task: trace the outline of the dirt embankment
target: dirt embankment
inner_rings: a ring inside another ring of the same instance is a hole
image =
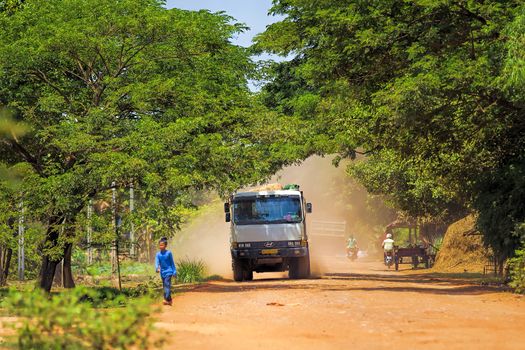
[[[484,246],[481,235],[475,228],[475,217],[470,215],[450,225],[446,232],[442,246],[439,252],[434,266],[434,270],[440,272],[469,272],[478,273],[482,272],[489,259],[490,252]]]

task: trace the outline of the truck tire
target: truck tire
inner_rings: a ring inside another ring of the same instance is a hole
[[[310,264],[310,258],[309,254],[302,258],[301,267],[301,274],[302,274],[301,278],[308,279],[306,278],[310,278],[311,273]]]
[[[234,281],[238,282],[242,282],[244,279],[244,271],[243,266],[241,262],[235,259],[232,260],[232,265],[233,275]]]
[[[247,269],[243,270],[244,277],[243,275],[245,281],[252,281],[253,279],[253,272],[252,270],[248,270]]]
[[[289,264],[289,279],[298,279],[309,278],[310,274],[310,262],[309,255],[298,258],[294,258],[290,259]]]
[[[289,268],[288,275],[290,279],[298,279],[299,277],[299,265],[298,258],[293,258],[289,260]]]

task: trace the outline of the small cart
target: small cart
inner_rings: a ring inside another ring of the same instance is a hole
[[[431,268],[435,260],[435,254],[430,254],[427,248],[419,246],[412,246],[410,247],[405,247],[401,248],[399,247],[395,247],[395,255],[394,259],[395,265],[395,269],[398,270],[399,268],[399,264],[412,264],[413,268],[417,268],[421,263],[425,264],[425,268]]]

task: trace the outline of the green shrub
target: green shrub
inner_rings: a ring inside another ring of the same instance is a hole
[[[146,277],[155,276],[155,270],[153,264],[148,264],[130,261],[121,262],[120,268],[122,276],[136,275]],[[111,276],[111,263],[107,262],[99,263],[88,266],[85,269],[85,273],[90,276],[95,277],[107,277]]]
[[[141,263],[132,261],[126,261],[121,263],[121,274],[124,276],[128,275],[151,276],[156,276],[154,265],[152,264]]]
[[[509,260],[509,267],[511,280],[510,285],[511,287],[515,288],[516,292],[521,293],[525,293],[525,246],[521,249],[516,251],[515,257]]]
[[[23,293],[12,290],[2,304],[3,308],[21,320],[15,327],[17,334],[17,339],[11,339],[7,346],[19,349],[65,349],[72,350],[95,349],[103,350],[108,349],[147,349],[149,344],[148,339],[151,330],[150,307],[150,299],[144,298],[127,301],[126,306],[109,310],[93,307],[110,296],[115,303],[121,305],[126,296],[109,291],[103,292],[91,289],[80,288],[51,296],[38,290],[31,292]]]
[[[179,260],[176,264],[177,270],[177,278],[179,282],[186,283],[192,283],[199,282],[204,280],[206,276],[206,271],[207,269],[205,263],[201,260],[194,260],[187,258]]]
[[[432,245],[435,250],[438,251],[440,250],[443,244],[444,238],[445,237],[439,237],[435,239]]]
[[[127,287],[120,290],[110,286],[103,286],[92,288],[84,288],[84,290],[88,292],[80,298],[85,302],[89,302],[93,307],[100,308],[113,308],[126,306],[130,301],[133,302],[133,299],[144,297],[154,298],[162,288],[161,282],[152,278],[144,283],[140,283],[133,287]]]
[[[89,275],[94,277],[97,276],[107,277],[111,275],[111,264],[109,263],[105,263],[101,264],[96,264],[89,266],[86,267],[86,273]]]

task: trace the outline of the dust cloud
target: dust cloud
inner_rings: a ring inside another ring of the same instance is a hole
[[[313,213],[307,215],[307,229],[310,243],[312,272],[317,275],[328,272],[331,259],[345,257],[345,242],[349,235],[354,235],[357,239],[361,250],[370,251],[377,249],[377,241],[385,224],[393,220],[394,214],[377,198],[369,196],[365,190],[350,179],[345,172],[346,167],[343,163],[338,169],[332,165],[332,158],[315,156],[306,160],[302,164],[285,168],[274,176],[270,181],[285,184],[298,184],[304,192],[306,200],[313,204]],[[176,259],[187,257],[200,259],[208,265],[208,274],[216,274],[231,279],[231,259],[229,249],[229,223],[225,223],[222,202],[217,200],[180,232],[176,234],[172,247]],[[269,274],[259,274],[257,278],[268,278]]]
[[[200,259],[206,264],[209,275],[219,275],[225,278],[232,278],[230,247],[229,237],[230,229],[230,224],[225,222],[225,218],[224,214],[222,201],[216,200],[203,210],[201,214],[184,227],[174,238],[172,248],[174,257],[176,261],[183,258]]]

